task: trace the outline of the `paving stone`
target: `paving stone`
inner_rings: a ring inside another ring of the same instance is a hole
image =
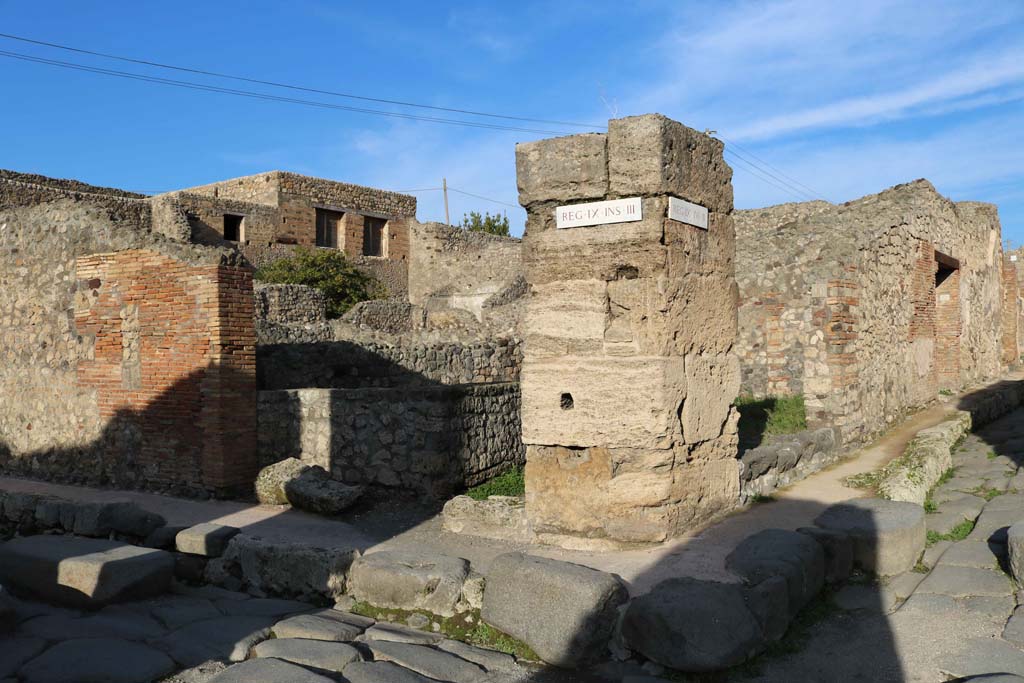
[[[41,616],[23,623],[20,628],[20,633],[56,641],[89,638],[108,638],[128,640],[145,640],[158,637],[164,634],[166,630],[160,623],[150,617],[129,612],[120,614],[100,614],[75,618],[63,616]]]
[[[986,508],[976,521],[975,526],[968,538],[972,540],[992,540],[996,542],[1005,543],[1006,533],[1009,527],[1020,520],[1020,513],[1009,510],[990,509]]]
[[[149,646],[124,640],[101,638],[64,641],[55,645],[23,666],[19,672],[19,677],[26,683],[145,683],[164,677],[175,668],[174,663],[167,655]]]
[[[940,656],[938,663],[941,669],[958,676],[965,676],[985,674],[995,672],[1018,675],[1024,675],[1024,653],[1011,644],[998,639],[981,637],[983,638],[973,638],[965,642],[958,652],[947,653]]]
[[[994,570],[998,568],[999,558],[1003,553],[1002,546],[984,541],[965,540],[954,544],[946,551],[938,561],[938,565],[949,565],[982,568]]]
[[[273,631],[276,638],[292,638],[339,642],[352,641],[360,635],[364,629],[331,615],[332,610],[322,610],[318,612],[290,617],[273,625]]]
[[[884,613],[890,611],[898,603],[895,595],[886,591],[883,586],[875,584],[852,584],[844,586],[832,596],[833,602],[842,609],[852,611],[870,610]]]
[[[484,679],[487,675],[483,668],[449,653],[420,645],[388,641],[367,640],[363,643],[372,652],[374,661],[389,661],[434,679],[456,683],[475,683]]]
[[[167,597],[148,606],[153,617],[162,623],[169,629],[173,630],[194,622],[218,617],[222,614],[211,601],[201,598],[177,597]]]
[[[111,541],[69,536],[41,535],[13,539],[0,546],[0,580],[58,604],[85,607],[98,607],[112,602],[143,598],[163,593],[169,587],[174,567],[173,556],[165,551],[141,548]]]
[[[351,683],[435,683],[432,679],[390,662],[356,662],[346,667],[344,672],[345,678]]]
[[[925,549],[921,559],[922,564],[930,569],[934,567],[945,552],[953,545],[952,541],[945,540],[937,542],[933,545]]]
[[[575,667],[586,661],[603,658],[613,629],[618,619],[618,608],[628,600],[628,594],[620,579],[614,575],[572,563],[518,553],[509,553],[497,556],[492,562],[488,573],[481,616],[485,622],[526,643],[543,661],[560,666]],[[821,554],[820,546],[801,534],[793,535],[815,546]]]
[[[925,515],[927,531],[936,533],[940,535],[947,535],[957,526],[965,522],[964,516],[956,510],[949,510],[943,509],[938,512]]]
[[[815,519],[816,526],[848,533],[854,541],[854,562],[866,571],[875,573],[881,576],[890,576],[910,570],[915,565],[925,546],[926,529],[923,509],[918,505],[872,498],[850,500],[831,506]]]
[[[212,678],[225,670],[229,665],[225,663],[217,661],[208,661],[197,666],[180,670],[160,682],[161,683],[209,683]]]
[[[377,624],[367,629],[358,640],[382,640],[407,643],[429,645],[436,644],[444,638],[439,634],[422,631],[394,624],[377,622]]]
[[[75,510],[74,519],[74,534],[84,536],[105,537],[114,532],[145,538],[156,529],[166,524],[164,517],[144,510],[134,503],[128,502],[105,502],[103,503],[74,503]]]
[[[934,593],[924,593],[918,590],[907,599],[899,608],[899,613],[910,612],[916,612],[940,617],[945,617],[951,614],[957,614],[961,612],[961,608],[952,596]]]
[[[209,680],[209,683],[334,683],[331,679],[294,664],[271,658],[251,660],[231,666]]]
[[[1016,511],[1020,514],[1020,520],[1024,520],[1024,493],[1011,493],[998,496],[987,502],[985,506],[985,510],[993,512]]]
[[[965,609],[971,612],[982,615],[1001,626],[1005,624],[1015,608],[1016,604],[1015,597],[1011,596],[974,596],[962,599],[961,603]]]
[[[0,640],[0,677],[13,676],[23,664],[37,656],[46,647],[46,641],[40,638],[16,636],[18,637],[6,637]]]
[[[1024,522],[1017,522],[1008,528],[1007,533],[1007,549],[1008,561],[1011,573],[1019,581],[1024,581]]]
[[[976,676],[970,676],[956,679],[955,683],[1020,683],[1024,682],[1024,677],[1011,674],[1005,674],[997,673],[995,674],[983,674]]]
[[[18,614],[17,605],[9,594],[4,592],[0,586],[0,636],[13,630],[21,620]]]
[[[444,616],[454,616],[462,591],[463,585],[469,573],[469,563],[466,559],[433,553],[406,551],[381,551],[364,555],[353,562],[348,579],[348,589],[353,596],[376,606],[409,610],[420,609]]]
[[[331,618],[365,629],[370,627],[378,623],[374,619],[339,609],[335,607],[330,615]]]
[[[220,557],[226,549],[227,545],[232,538],[241,532],[239,528],[211,523],[203,523],[181,530],[175,538],[176,549],[180,552],[209,557]]]
[[[1006,640],[1020,647],[1024,647],[1024,606],[1020,606],[1015,608],[1003,630],[1002,637]]]
[[[316,606],[303,602],[290,600],[266,598],[255,598],[246,601],[228,600],[219,600],[214,603],[220,611],[227,615],[238,616],[262,616],[279,617],[314,610]]]
[[[237,662],[244,660],[253,646],[269,637],[272,619],[264,617],[231,617],[225,616],[189,624],[150,643],[167,653],[182,666],[195,666],[207,660],[216,660]]]
[[[341,643],[307,639],[285,638],[276,638],[259,643],[254,649],[255,656],[263,658],[269,657],[323,670],[340,673],[349,663],[363,659],[359,651],[351,645]]]
[[[913,571],[912,571],[890,578],[884,587],[885,592],[891,594],[899,601],[903,601],[910,597],[926,576],[926,574]]]
[[[482,667],[489,672],[511,673],[518,668],[514,657],[505,653],[473,646],[461,641],[445,639],[437,643],[436,647]]]
[[[1007,576],[1000,572],[984,569],[940,564],[922,582],[916,591],[923,593],[936,593],[957,597],[980,596],[997,596],[1012,595],[1013,588]]]
[[[242,592],[229,590],[221,587],[212,585],[192,586],[178,582],[172,582],[171,588],[171,592],[178,595],[207,599],[212,601],[225,600],[243,601],[252,599],[251,595]]]

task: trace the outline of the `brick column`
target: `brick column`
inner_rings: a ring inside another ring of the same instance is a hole
[[[518,145],[517,164],[520,201],[528,213],[523,255],[531,291],[524,322],[526,340],[522,378],[523,441],[527,444],[527,515],[539,540],[568,546],[601,547],[663,540],[734,506],[738,499],[737,414],[731,405],[739,390],[739,365],[732,351],[736,335],[737,293],[734,271],[731,170],[722,158],[723,143],[657,114],[609,121],[609,133],[579,135]],[[565,205],[639,196],[643,219],[615,224],[556,229],[556,208]],[[666,218],[671,196],[704,206],[710,211],[707,230]]]

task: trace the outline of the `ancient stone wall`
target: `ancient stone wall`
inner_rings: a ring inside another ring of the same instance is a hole
[[[255,367],[251,276],[238,265],[238,253],[178,243],[151,231],[147,205],[136,200],[77,193],[49,194],[30,187],[28,196],[0,206],[0,462],[6,471],[76,482],[186,492],[225,492],[252,480]]]
[[[464,487],[475,484],[523,462],[524,452],[519,436],[519,391],[517,384],[430,386],[372,389],[306,389],[287,391],[260,391],[259,454],[265,464],[294,456],[322,466],[346,481],[386,490],[398,489],[441,500]]]
[[[172,205],[181,213],[185,214],[190,230],[189,240],[198,244],[221,246],[225,241],[225,215],[242,216],[240,240],[234,240],[239,246],[247,244],[260,245],[270,245],[276,238],[279,217],[276,209],[261,204],[224,197],[212,197],[183,192],[154,196],[151,201]]]
[[[803,394],[811,426],[838,425],[843,443],[866,439],[910,410],[931,401],[939,389],[956,389],[997,375],[1002,369],[1002,265],[998,219],[993,206],[970,203],[955,204],[940,196],[927,181],[918,181],[839,206],[815,202],[803,209],[790,205],[737,212],[737,277],[740,287],[738,352],[742,360],[743,392],[758,396]]]
[[[266,390],[312,388],[394,387],[429,384],[456,384],[517,382],[519,378],[522,351],[517,340],[508,338],[467,341],[436,341],[413,334],[397,336],[375,333],[350,332],[350,339],[317,342],[323,336],[314,329],[295,330],[282,326],[260,325],[261,343],[258,348],[260,388]],[[334,329],[324,325],[322,335],[334,335]]]
[[[321,290],[303,285],[255,283],[254,288],[255,313],[257,320],[286,324],[296,324],[315,323],[325,321],[327,303],[325,295]]]
[[[396,299],[382,299],[361,302],[355,305],[342,316],[342,320],[356,326],[398,335],[412,331],[414,327],[414,317],[418,309],[408,302]]]
[[[736,286],[734,278],[731,170],[722,158],[723,143],[659,115],[610,120],[607,134],[587,134],[518,145],[517,150],[518,197],[528,213],[523,255],[530,292],[523,324],[526,350],[522,375],[523,439],[527,444],[527,514],[539,540],[586,547],[665,540],[737,505],[739,495],[735,400],[739,387],[739,365],[732,351],[736,333]],[[624,197],[640,197],[642,220],[590,227],[556,229],[557,206]],[[706,207],[710,213],[707,230],[666,218],[672,196]]]
[[[498,236],[455,228],[438,223],[427,223],[414,225],[409,266],[409,301],[428,308],[456,308],[471,311],[478,320],[484,319],[486,301],[500,295],[521,280],[523,271],[522,258],[522,242],[516,238]]]

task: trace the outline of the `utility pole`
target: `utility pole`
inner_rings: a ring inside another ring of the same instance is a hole
[[[451,225],[450,220],[449,213],[448,194],[446,178],[442,179],[443,186],[444,202],[446,219],[446,223],[449,227]]]

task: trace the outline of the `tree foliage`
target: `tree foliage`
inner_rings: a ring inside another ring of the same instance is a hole
[[[496,214],[493,216],[488,213],[482,215],[478,212],[472,211],[468,214],[465,214],[461,226],[462,228],[470,231],[481,232],[502,236],[509,236],[510,232],[508,217]]]
[[[255,272],[255,279],[268,283],[309,285],[323,291],[327,299],[327,314],[329,318],[338,318],[356,303],[380,297],[380,285],[373,277],[356,268],[345,256],[344,252],[332,249],[317,249],[299,248],[289,257],[277,260]]]

